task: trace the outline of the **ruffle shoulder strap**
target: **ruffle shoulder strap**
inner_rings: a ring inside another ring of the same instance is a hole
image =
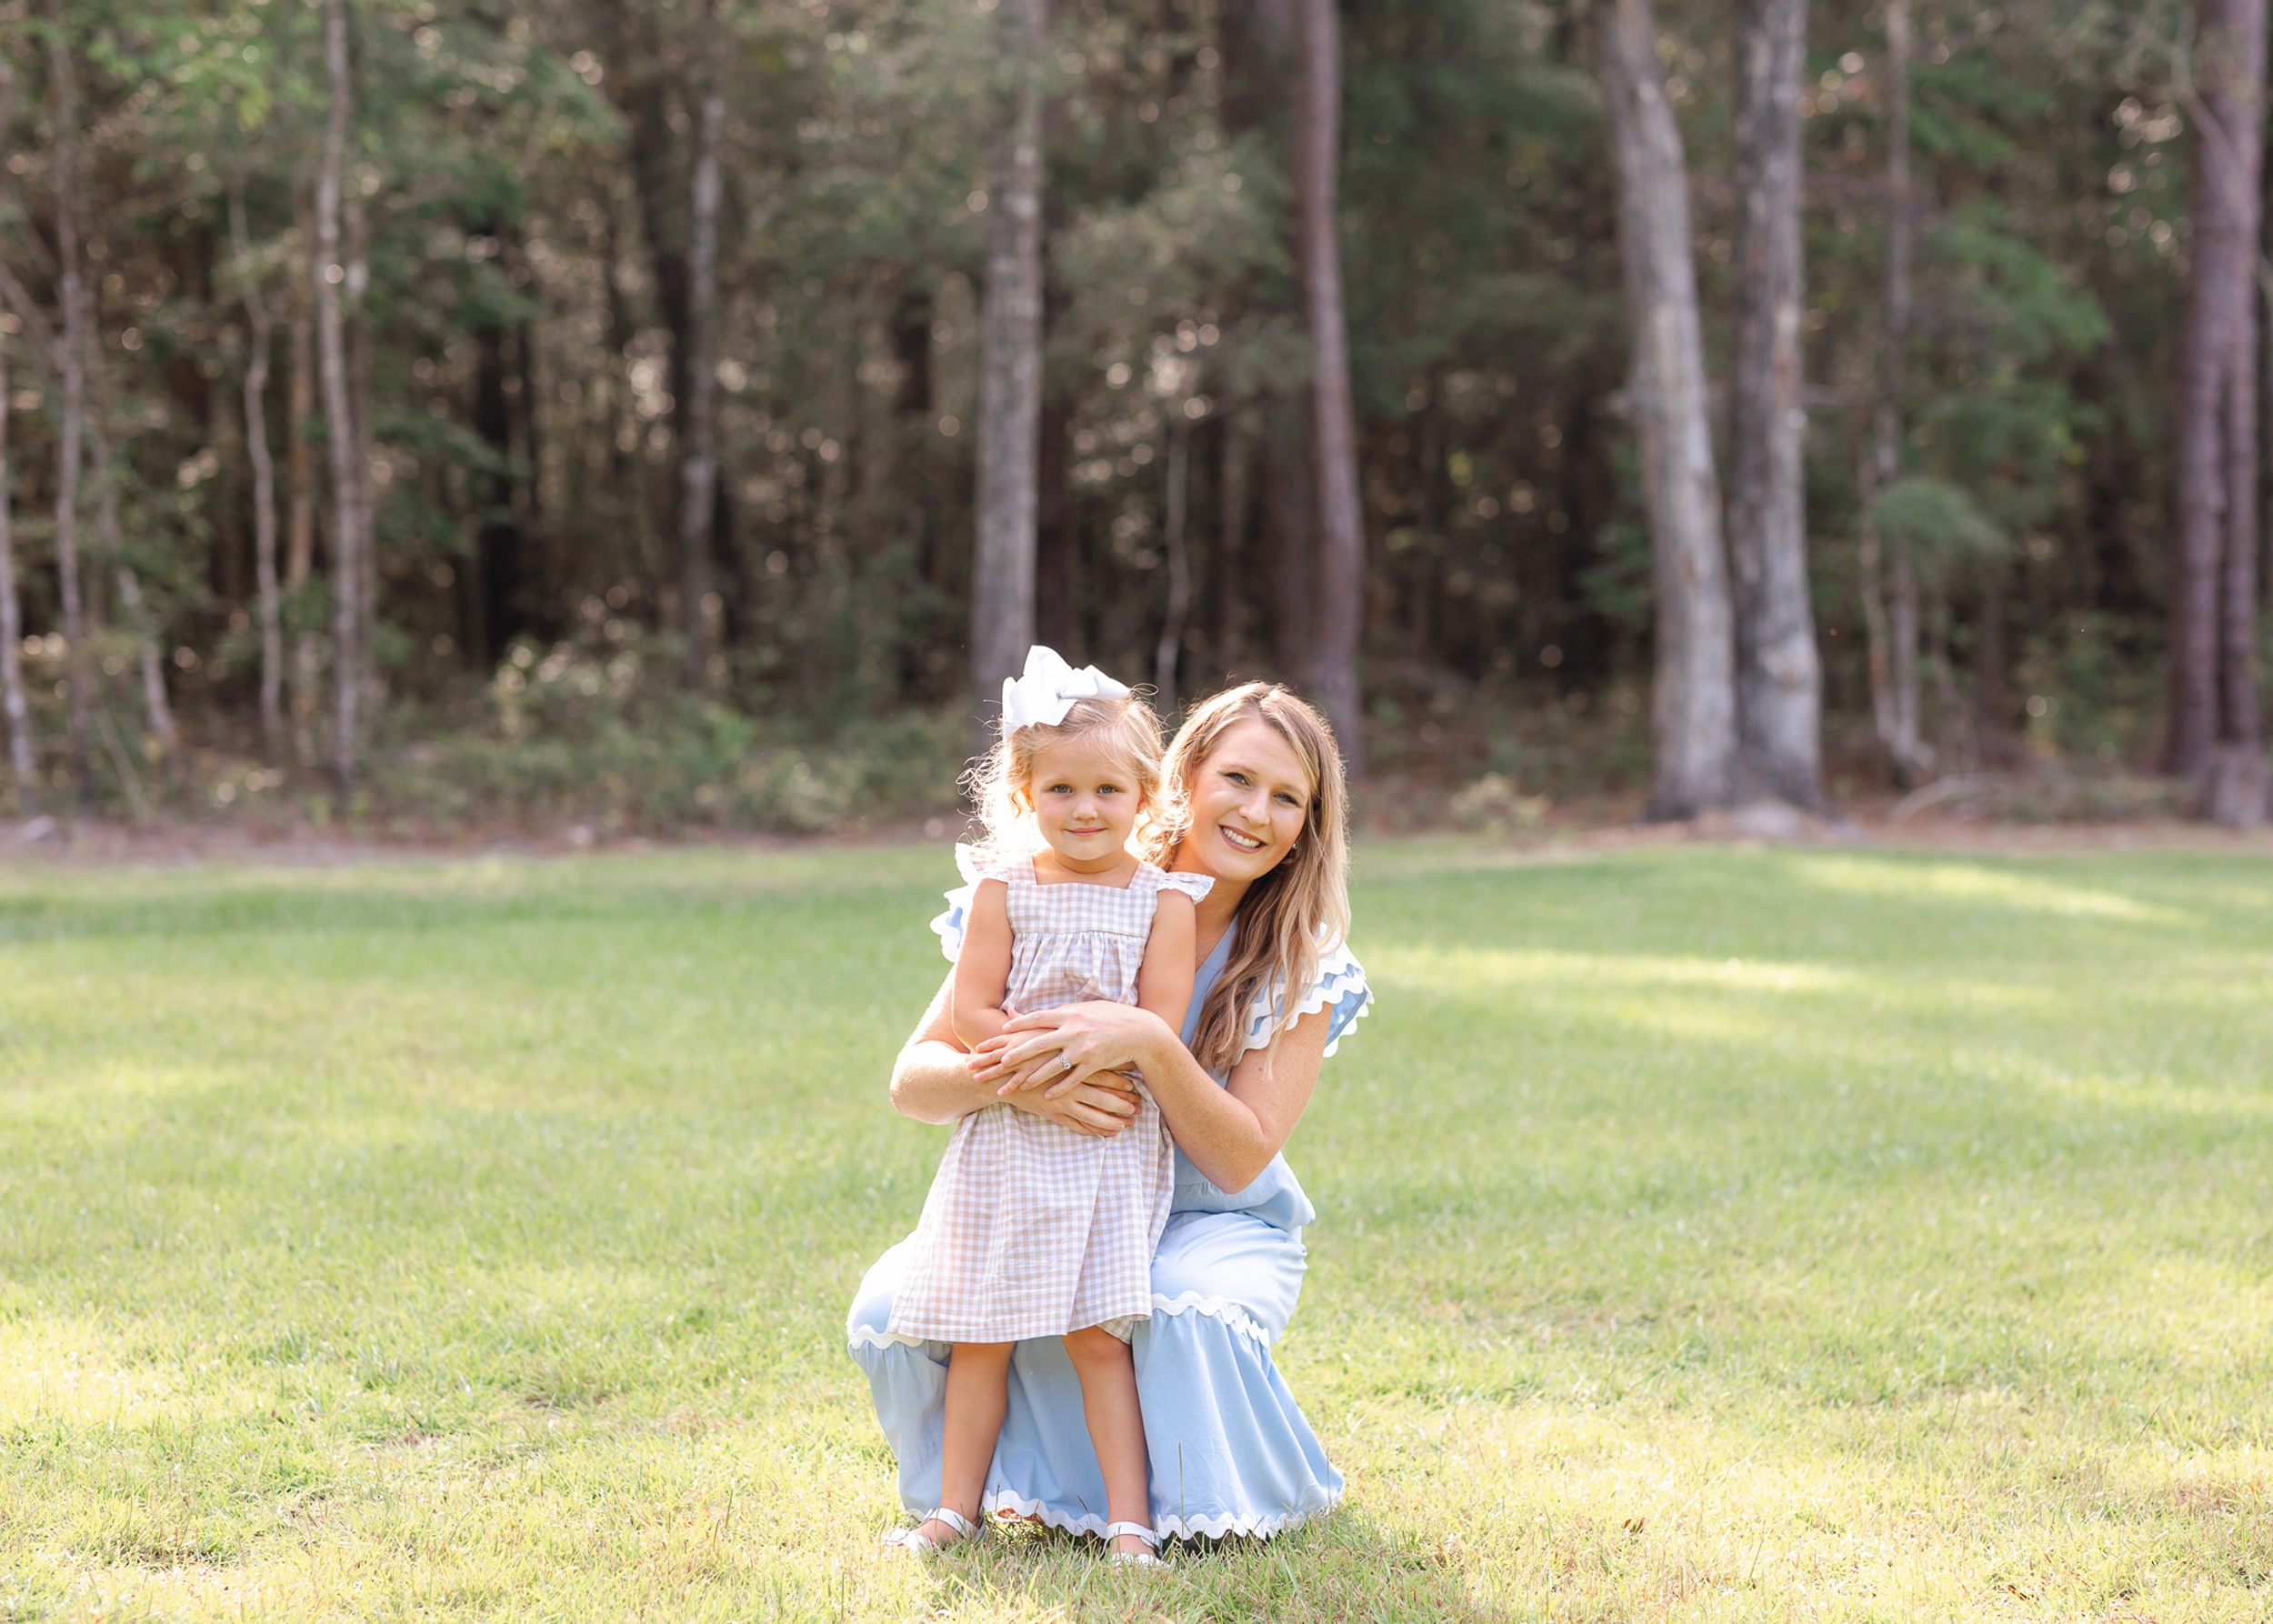
[[[1148,862],[1142,866],[1142,870],[1149,875],[1156,890],[1175,890],[1187,896],[1196,903],[1201,900],[1212,890],[1214,880],[1212,877],[1181,872],[1165,871]]]

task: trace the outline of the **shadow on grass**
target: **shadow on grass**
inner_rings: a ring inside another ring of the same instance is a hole
[[[1245,1624],[1249,1621],[1443,1620],[1455,1624],[1525,1616],[1476,1594],[1458,1562],[1347,1507],[1267,1541],[1238,1538],[1184,1542],[1167,1548],[1163,1569],[1115,1569],[1107,1564],[1100,1542],[1048,1529],[1011,1526],[994,1530],[980,1548],[962,1556],[934,1559],[934,1609],[943,1612],[1098,1619],[1149,1618]]]

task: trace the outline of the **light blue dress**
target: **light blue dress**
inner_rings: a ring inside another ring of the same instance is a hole
[[[1153,1315],[1136,1326],[1131,1344],[1149,1453],[1153,1524],[1162,1537],[1271,1536],[1332,1508],[1344,1486],[1269,1356],[1295,1310],[1306,1265],[1301,1231],[1317,1215],[1282,1155],[1243,1191],[1226,1193],[1201,1176],[1178,1150],[1170,1217],[1152,1265]],[[1106,1522],[1105,1488],[1084,1421],[1077,1376],[1054,1337],[1017,1343],[1010,1366],[1008,1408],[984,1495],[986,1511],[1014,1510],[1062,1529],[1102,1536]],[[912,1516],[939,1504],[946,1344],[895,1336],[886,1328],[911,1246],[905,1240],[884,1254],[864,1278],[847,1319],[851,1354],[867,1374],[879,1420],[898,1462],[900,1499]],[[1332,1011],[1328,1054],[1372,1002],[1361,968],[1344,947],[1323,955],[1318,981],[1298,1002],[1300,1012]],[[1229,958],[1229,932],[1198,970],[1182,1038],[1190,1043],[1203,1003]],[[950,959],[959,948],[968,888],[949,893],[949,910],[934,923]],[[1249,1047],[1267,1039],[1276,997],[1249,1012]]]

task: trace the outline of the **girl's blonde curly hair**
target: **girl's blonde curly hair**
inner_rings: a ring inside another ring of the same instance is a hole
[[[1162,774],[1164,736],[1159,718],[1140,697],[1129,696],[1077,699],[1057,725],[1036,724],[1002,731],[989,750],[972,763],[962,780],[984,830],[979,851],[996,860],[1015,860],[1030,856],[1043,844],[1036,822],[1033,776],[1036,757],[1047,746],[1076,739],[1097,739],[1124,766],[1141,801],[1131,847],[1142,853],[1173,842],[1184,827],[1181,784],[1170,784]]]

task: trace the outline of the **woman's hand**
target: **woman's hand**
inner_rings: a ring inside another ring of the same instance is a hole
[[[1007,1096],[1004,1103],[1091,1137],[1110,1138],[1125,1129],[1138,1108],[1135,1094],[1125,1088],[1114,1088],[1102,1081],[1072,1086],[1062,1098],[1055,1088],[1047,1094],[1022,1091]]]
[[[1060,1007],[1012,1019],[998,1036],[979,1046],[971,1058],[976,1079],[998,1082],[998,1095],[1008,1099],[1036,1088],[1046,1088],[1046,1098],[1060,1098],[1078,1087],[1116,1087],[1108,1078],[1126,1069],[1142,1070],[1147,1059],[1160,1053],[1159,1044],[1177,1041],[1157,1016],[1133,1006],[1100,1001]]]

